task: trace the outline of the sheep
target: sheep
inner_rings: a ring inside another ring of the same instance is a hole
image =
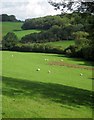
[[[60,60],[63,61],[63,59]]]
[[[40,71],[40,68],[38,68],[37,71]]]
[[[51,73],[50,69],[48,72],[49,73]]]
[[[48,61],[48,59],[45,59],[45,61]]]
[[[15,101],[15,99],[12,100]]]
[[[84,74],[80,73],[80,77],[81,76]]]

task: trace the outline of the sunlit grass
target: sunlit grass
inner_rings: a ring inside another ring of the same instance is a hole
[[[48,45],[61,47],[66,48],[71,45],[74,45],[75,43],[75,41],[73,40],[62,40],[64,41],[51,42],[45,43]]]
[[[30,30],[22,30],[21,27],[23,23],[21,22],[3,22],[1,23],[0,21],[0,27],[2,24],[2,36],[6,35],[8,32],[14,32],[17,36],[19,39],[19,40],[24,36],[31,33],[38,33],[41,31],[39,30],[32,30],[34,29]],[[1,37],[0,36],[0,38],[1,38]]]
[[[91,108],[92,102],[91,104],[92,96],[91,98],[92,92],[92,71],[78,68],[71,68],[64,66],[52,66],[48,64],[51,61],[61,61],[62,58],[64,62],[67,62],[73,64],[88,66],[90,67],[90,62],[84,61],[80,59],[71,59],[61,55],[53,54],[32,53],[10,52],[3,51],[3,104],[3,113],[2,113],[4,118],[91,118],[92,116],[92,106]],[[37,71],[37,68],[40,68],[40,71]],[[83,73],[83,76],[80,76],[80,73]],[[45,58],[49,60],[45,62]],[[50,72],[52,73],[48,73],[48,70],[52,71]]]

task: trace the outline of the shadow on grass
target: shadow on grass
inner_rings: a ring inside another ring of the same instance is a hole
[[[38,82],[26,80],[12,78],[6,77],[4,77],[2,78],[3,82],[3,89],[2,91],[3,95],[11,97],[17,97],[17,95],[27,96],[33,98],[34,95],[41,95],[37,97],[40,97],[46,99],[48,99],[52,101],[57,103],[64,104],[71,106],[79,107],[81,105],[88,106],[92,107],[92,92],[87,90],[80,89],[73,87],[71,87],[63,85],[52,83],[48,83]]]
[[[92,61],[88,61],[84,59],[80,58],[74,58],[66,56],[68,59],[68,60],[77,61],[84,61],[84,63],[80,64],[82,63],[78,64],[80,63],[76,63],[79,65],[90,66],[94,67],[92,66],[94,66],[94,62]]]
[[[15,32],[18,31],[23,31],[21,30],[14,29],[13,31]]]

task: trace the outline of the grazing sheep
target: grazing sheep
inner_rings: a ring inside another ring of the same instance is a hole
[[[45,61],[48,61],[48,59],[45,59]]]
[[[48,72],[49,73],[51,73],[50,69]]]
[[[63,59],[60,60],[63,61]]]
[[[40,71],[40,68],[38,68],[37,71]]]
[[[84,74],[80,73],[80,77],[81,76]]]
[[[12,100],[15,101],[15,99]]]

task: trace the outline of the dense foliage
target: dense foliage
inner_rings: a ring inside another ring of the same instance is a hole
[[[84,32],[81,33],[81,32],[76,33],[76,38],[79,39],[75,42],[80,44],[76,44],[74,48],[74,46],[72,47],[76,50],[73,51],[77,51],[77,52],[72,52],[71,47],[68,48],[68,53],[72,53],[70,54],[74,56],[74,53],[75,53],[76,57],[77,56],[79,55],[76,53],[80,53],[81,58],[82,56],[86,59],[90,60],[94,60],[94,53],[93,55],[94,51],[94,0],[88,1],[82,1],[84,0],[78,1],[70,1],[72,0],[67,1],[63,0],[59,2],[58,1],[50,0],[49,1],[49,2],[56,10],[58,9],[63,13],[65,13],[69,11],[71,12],[75,12],[75,11],[79,13],[84,13],[82,14],[84,18],[84,15],[86,15],[86,17],[84,25]],[[78,16],[77,21],[79,21],[80,24],[81,20],[83,23],[83,18],[79,18]],[[84,34],[84,37],[77,38],[77,36],[82,35],[80,34]],[[91,16],[88,16],[88,14],[91,14]],[[88,34],[88,37],[86,37],[86,34]]]
[[[22,29],[26,30],[29,29],[42,29],[46,30],[50,28],[54,25],[59,25],[60,27],[62,20],[60,16],[53,16],[55,17],[51,16],[45,16],[47,17],[43,17],[30,19],[25,20],[24,24],[22,25]]]
[[[25,43],[32,42],[30,43],[35,42],[40,42],[38,43],[43,42],[55,41],[64,40],[69,40],[74,39],[74,37],[73,33],[79,31],[84,31],[89,32],[89,29],[91,25],[91,21],[89,20],[93,20],[94,16],[90,14],[84,13],[74,13],[70,14],[63,14],[55,16],[49,16],[41,18],[32,19],[30,20],[26,20],[24,24],[22,26],[23,29],[44,29],[45,31],[40,32],[42,33],[37,34],[33,34],[27,35],[22,38],[22,42]]]
[[[71,14],[63,14],[55,16],[47,16],[42,18],[38,18],[29,20],[26,20],[24,24],[22,26],[23,29],[41,29],[41,32],[39,33],[35,33],[26,35],[21,39],[20,44],[16,44],[9,48],[7,44],[10,44],[9,39],[5,41],[3,39],[3,48],[7,47],[6,48],[8,49],[20,51],[27,51],[42,52],[59,53],[64,53],[68,55],[68,56],[77,57],[82,57],[89,60],[94,60],[93,52],[94,50],[94,46],[93,48],[94,42],[93,38],[94,32],[93,33],[94,26],[94,15],[86,13],[81,13],[75,12]],[[66,49],[65,50],[60,48],[60,49],[55,47],[54,49],[51,45],[50,47],[44,45],[43,43],[48,42],[60,41],[67,40],[71,40],[73,39],[75,40],[75,44],[74,46],[70,46]],[[4,39],[8,37],[8,36],[4,38]],[[41,45],[39,44],[42,43]],[[35,21],[35,25],[34,23]]]
[[[24,44],[20,43],[18,44],[17,44],[10,50],[15,51],[28,52],[37,52],[46,53],[50,53],[63,54],[64,53],[64,49],[61,47],[56,47],[49,45],[36,43],[32,44]]]
[[[72,12],[75,11],[85,13],[83,12],[94,13],[94,0],[87,1],[79,0],[81,1],[77,0],[73,1],[75,0],[67,0],[69,1],[63,0],[59,1],[53,0],[48,0],[49,3],[53,6],[55,6],[53,7],[57,10],[58,9],[62,11],[63,13],[68,11]]]
[[[4,36],[2,42],[2,49],[6,49],[10,50],[18,43],[18,39],[16,35],[14,33],[10,32],[8,33],[6,33],[8,34]]]
[[[18,21],[14,15],[12,15],[11,15],[4,14],[0,15],[0,21],[6,22],[5,21],[17,22],[21,22],[19,19]]]

